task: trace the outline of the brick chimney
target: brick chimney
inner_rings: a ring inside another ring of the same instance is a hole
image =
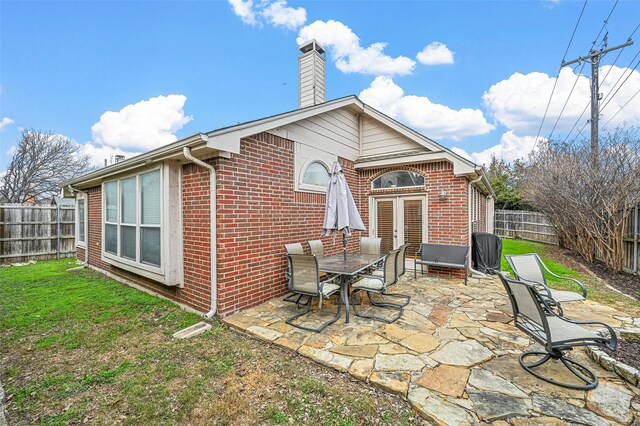
[[[314,38],[299,47],[300,54],[299,59],[299,108],[302,108],[326,102],[325,72],[326,68],[325,51]]]

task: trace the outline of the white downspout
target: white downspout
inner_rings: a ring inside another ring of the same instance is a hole
[[[207,319],[211,319],[217,312],[217,225],[217,206],[216,183],[217,181],[215,168],[211,165],[195,157],[191,153],[190,148],[184,146],[183,153],[186,158],[192,162],[208,170],[210,175],[210,192],[211,200],[210,204],[211,228],[211,240],[210,244],[211,248],[211,257],[210,261],[211,269],[211,302],[210,311],[204,315]],[[201,135],[202,139],[206,141],[207,135]]]
[[[469,249],[472,250],[472,219],[471,200],[472,196],[473,184],[481,180],[483,176],[482,176],[481,172],[478,178],[469,182],[468,197],[468,239]],[[480,272],[474,269],[473,268],[470,261],[469,269],[472,274],[476,274],[482,277],[487,277],[487,275]]]
[[[85,260],[81,263],[79,268],[86,266],[88,264],[89,252],[89,232],[85,232]],[[85,195],[85,211],[88,211],[88,192],[74,188],[70,185],[66,186],[72,194],[77,193],[75,192],[81,193]],[[76,224],[80,221],[76,216]]]

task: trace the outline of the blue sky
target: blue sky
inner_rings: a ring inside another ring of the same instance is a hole
[[[297,108],[297,41],[314,36],[327,48],[327,98],[332,99],[352,94],[446,146],[483,164],[493,154],[509,160],[526,155],[531,149],[563,56],[584,1],[292,1],[276,0],[186,1],[1,1],[0,8],[0,171],[6,167],[22,128],[47,130],[76,140],[97,164],[117,153],[132,155],[197,133]],[[640,82],[640,72],[629,69],[637,64],[640,42],[623,50],[613,67],[618,51],[604,57],[601,78],[608,72],[601,91],[606,97],[621,87],[602,113],[602,123],[640,125]],[[567,104],[553,135],[563,139],[576,122],[575,135],[588,117],[579,118],[589,99],[588,66],[563,69],[541,135],[548,136],[567,99]],[[615,1],[589,1],[565,59],[587,54]],[[640,23],[640,1],[619,1],[598,41],[608,31],[609,46],[624,42]]]

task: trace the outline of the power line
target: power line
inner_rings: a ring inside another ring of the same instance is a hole
[[[588,101],[583,110],[578,118],[574,123],[571,129],[567,134],[563,142],[564,143],[568,140],[574,130],[582,118],[590,104]],[[620,49],[616,57],[602,80],[600,84],[603,84],[620,57],[626,46]],[[628,41],[632,41],[631,40],[633,36],[640,27],[640,23],[636,27],[628,37]],[[613,86],[614,87],[619,81],[622,76],[622,74]],[[604,100],[606,101],[610,93],[608,93]],[[633,63],[633,58],[632,60],[629,66]],[[586,127],[586,125],[582,128]]]
[[[629,98],[629,99],[616,113],[604,124],[603,129],[623,110],[635,97],[636,96],[640,93],[640,88],[636,93]]]
[[[574,37],[582,17],[587,4],[587,0],[585,0],[581,11],[568,44],[564,54],[562,62],[564,62],[569,49]]]
[[[592,43],[590,50],[594,50],[593,49],[599,38],[602,32],[605,28],[611,16],[617,5],[619,0],[616,0],[616,1],[613,6],[607,17],[603,22],[603,24],[598,34],[595,39]]]
[[[619,77],[614,84],[611,92],[607,96],[603,106],[602,105],[601,111],[603,111],[620,89],[633,73],[633,71],[637,68],[640,63],[640,59],[626,77],[624,81],[620,84],[614,92],[613,90],[622,77],[626,74],[626,69]],[[640,54],[640,50],[639,50],[626,68],[629,69],[629,68],[635,60]]]
[[[535,150],[536,146],[544,124],[550,105],[554,93],[558,82],[560,73],[562,66],[558,70],[558,71],[551,93],[546,106],[545,111],[536,136],[532,150]],[[577,29],[580,22],[588,0],[585,0],[584,4],[573,31],[567,46],[562,62],[564,62],[564,60],[572,42]],[[617,3],[618,0],[616,0],[616,5]]]
[[[562,108],[559,114],[549,135],[548,139],[550,140],[558,124],[567,105],[576,86],[578,82],[585,65],[586,65],[586,62],[583,62],[581,67],[576,76],[576,78],[572,87]]]

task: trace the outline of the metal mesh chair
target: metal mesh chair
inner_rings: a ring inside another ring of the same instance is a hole
[[[324,258],[325,254],[324,253],[324,249],[323,244],[321,240],[311,240],[313,241],[308,241],[308,244],[310,248],[311,254],[314,254],[318,259]]]
[[[301,296],[308,296],[307,301],[304,305],[306,308],[300,313],[294,315],[286,320],[286,323],[298,328],[310,331],[320,332],[326,327],[339,319],[341,311],[340,289],[340,285],[333,282],[336,278],[336,276],[322,282],[319,275],[317,259],[314,255],[298,254],[286,254],[291,268],[291,273],[289,281],[289,290],[295,294],[300,296],[296,304],[298,309],[302,306],[299,302]],[[330,320],[323,323],[318,327],[310,327],[295,323],[295,320],[307,314],[311,311],[311,307],[312,297],[320,297],[320,306],[321,308],[323,298],[327,298],[334,294],[338,294],[338,303],[336,316]]]
[[[360,252],[363,254],[370,254],[377,255],[381,254],[381,238],[373,237],[362,237],[360,241]]]
[[[606,324],[596,321],[576,321],[555,315],[548,304],[546,299],[540,296],[534,283],[511,279],[502,274],[498,273],[508,295],[512,306],[515,326],[545,347],[545,352],[537,351],[530,351],[522,353],[519,358],[520,365],[529,373],[542,380],[556,385],[574,389],[594,389],[598,383],[598,378],[589,368],[566,357],[564,352],[579,346],[605,346],[615,351],[617,343],[617,337],[613,329]],[[579,385],[561,382],[545,376],[534,369],[552,359],[558,360],[583,384]],[[605,328],[610,337],[606,338],[589,329],[582,327],[582,325],[599,325]],[[525,359],[533,356],[542,357],[531,363],[526,363]]]
[[[537,254],[533,254],[513,255],[504,255],[507,261],[513,270],[518,279],[530,282],[535,283],[540,293],[547,298],[552,299],[550,305],[558,304],[559,311],[563,312],[559,304],[565,302],[584,301],[587,296],[587,291],[584,285],[579,281],[573,278],[560,276],[555,274],[548,269]],[[548,285],[545,277],[544,270],[553,277],[575,283],[580,290],[580,293],[569,291],[564,291],[551,289]]]
[[[304,254],[304,250],[301,243],[292,243],[288,244],[284,244],[284,249],[285,247],[286,254]],[[301,299],[302,295],[291,294],[286,296],[283,300],[287,302],[299,303]],[[291,275],[291,267],[289,259],[287,257],[287,268],[285,271],[285,279],[289,282]]]
[[[393,250],[383,259],[382,268],[382,275],[358,275],[359,279],[352,284],[352,292],[351,294],[352,300],[359,291],[365,291],[370,301],[371,305],[378,307],[387,307],[399,311],[390,319],[374,315],[366,314],[357,310],[357,304],[353,303],[354,312],[357,316],[367,318],[376,319],[384,322],[391,323],[397,320],[402,315],[404,306],[410,301],[410,297],[405,295],[399,295],[386,293],[387,289],[397,282],[398,278],[397,271],[397,260],[400,250]],[[382,296],[400,297],[404,297],[408,299],[404,304],[391,303],[384,300],[380,301],[376,301],[371,297],[371,293],[376,293]]]

